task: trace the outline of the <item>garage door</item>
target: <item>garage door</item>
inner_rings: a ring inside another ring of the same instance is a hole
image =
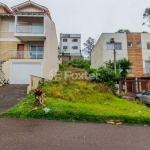
[[[10,83],[13,84],[29,84],[30,82],[30,75],[38,76],[41,77],[42,75],[42,64],[40,63],[28,63],[22,62],[24,63],[12,63],[11,67],[10,78]]]

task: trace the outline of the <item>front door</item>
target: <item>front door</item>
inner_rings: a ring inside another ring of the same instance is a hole
[[[24,44],[18,44],[17,53],[17,58],[19,59],[23,59],[24,57]]]

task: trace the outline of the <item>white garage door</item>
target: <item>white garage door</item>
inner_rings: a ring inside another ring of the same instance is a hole
[[[42,75],[42,64],[40,63],[30,63],[32,62],[28,63],[24,62],[22,63],[12,63],[11,68],[10,79],[10,83],[13,84],[29,84],[30,82],[30,75],[38,76],[41,77]]]

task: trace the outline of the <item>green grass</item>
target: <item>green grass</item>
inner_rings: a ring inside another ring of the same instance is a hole
[[[45,106],[40,106],[36,111],[30,111],[35,108],[34,106],[34,95],[29,95],[12,108],[0,115],[2,117],[30,118],[36,118],[54,120],[82,121],[93,122],[105,122],[111,119],[120,121],[125,124],[141,124],[150,125],[150,108],[145,107],[144,105],[140,105],[133,102],[118,98],[112,94],[107,92],[107,87],[102,86],[102,85],[85,81],[73,81],[69,80],[67,81],[53,82],[55,81],[48,82],[43,86],[39,87],[44,90],[46,95],[45,98]],[[49,114],[45,114],[43,109],[46,107],[50,108]]]

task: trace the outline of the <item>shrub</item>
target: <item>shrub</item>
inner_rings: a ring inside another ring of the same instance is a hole
[[[71,66],[76,68],[80,68],[88,70],[90,67],[90,61],[82,59],[74,59],[74,60],[67,62],[69,63],[62,64],[60,65],[60,69],[63,68]]]

